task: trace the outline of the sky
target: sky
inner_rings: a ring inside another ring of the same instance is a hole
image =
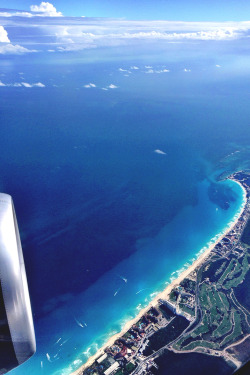
[[[61,0],[54,0],[53,5],[66,16],[108,17],[123,17],[134,20],[141,19],[158,19],[171,20],[194,21],[223,21],[234,20],[232,21],[246,20],[247,15],[250,14],[250,2],[247,0],[158,0],[154,1],[150,0]],[[34,0],[1,0],[0,6],[3,8],[8,8],[25,10],[29,10],[31,6],[35,4]]]
[[[139,66],[143,74],[151,75],[172,74],[173,66],[177,66],[183,60],[183,65],[180,70],[190,74],[192,69],[205,69],[209,66],[230,73],[236,63],[238,74],[244,74],[248,71],[250,20],[245,19],[245,14],[250,14],[250,2],[241,0],[237,2],[230,0],[226,2],[222,0],[218,1],[176,0],[151,2],[147,0],[105,1],[93,0],[75,1],[53,0],[49,1],[31,0],[0,0],[0,69],[5,65],[14,71],[14,64],[21,73],[22,68],[31,64],[73,64],[111,61],[119,61],[120,74],[129,79],[138,71],[130,66]],[[0,87],[43,88],[48,84],[38,77],[32,81],[23,82],[20,78],[1,75],[0,80]],[[109,85],[115,82],[105,83],[104,89],[111,89]]]
[[[129,0],[119,3],[119,9],[116,1],[112,7],[112,1],[104,2],[99,6],[98,0],[90,3],[86,1],[82,2],[71,0],[69,9],[69,1],[37,2],[25,0],[18,3],[14,0],[6,2],[2,0],[0,10],[0,55],[17,55],[22,56],[36,54],[42,59],[43,54],[79,53],[101,48],[111,48],[121,49],[127,46],[133,49],[133,53],[140,52],[144,45],[148,53],[158,46],[159,50],[170,48],[170,44],[179,44],[180,53],[189,44],[191,51],[194,45],[199,45],[199,50],[208,46],[209,42],[213,42],[216,49],[216,42],[225,43],[237,41],[237,49],[245,41],[244,49],[247,48],[250,32],[250,22],[239,16],[243,8],[238,1],[239,12],[233,12],[236,3],[232,1],[232,8],[230,8],[228,2],[224,12],[220,11],[224,0],[219,2],[216,12],[212,12],[214,2],[207,4],[203,1],[196,4],[196,0],[187,2],[175,1],[159,1],[152,3],[148,1],[136,1],[133,7]],[[207,17],[211,21],[204,21],[203,15],[206,9],[211,16]],[[226,9],[231,15],[226,22]],[[172,20],[166,16],[167,14],[172,14]],[[72,11],[75,16],[70,16]],[[239,20],[233,20],[233,16]],[[9,7],[4,8],[4,4]],[[224,48],[221,44],[219,48]],[[246,8],[250,6],[246,4]]]

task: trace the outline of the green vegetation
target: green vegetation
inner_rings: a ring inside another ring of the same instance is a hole
[[[128,375],[132,373],[137,366],[137,365],[134,364],[130,362],[131,363],[126,364],[126,366],[122,368],[120,368],[116,371],[115,375]]]
[[[218,285],[222,285],[224,282],[227,277],[228,279],[228,277],[234,268],[235,263],[235,259],[231,259],[231,260],[225,271],[223,273],[218,282]]]
[[[208,314],[205,314],[203,317],[202,321],[199,325],[191,334],[192,337],[194,338],[202,334],[209,332],[210,329],[209,324],[208,318]]]
[[[173,289],[171,292],[169,297],[172,302],[176,302],[178,297],[178,293],[179,294],[176,289]]]
[[[207,285],[203,283],[201,287],[200,296],[200,302],[202,310],[206,312],[209,316],[209,320],[208,322],[208,317],[206,317],[206,321],[204,322],[205,326],[210,325],[210,329],[213,326],[218,327],[222,318],[222,315],[227,314],[227,310],[228,302],[226,297],[223,298],[224,303],[222,303],[222,296],[221,298],[222,293],[219,293],[214,285]]]
[[[216,338],[224,336],[227,333],[232,329],[232,323],[229,315],[227,314],[225,314],[221,323],[213,333],[212,336]]]
[[[223,263],[220,268],[216,270],[215,275],[216,276],[217,276],[221,273],[222,273],[226,266],[226,262],[223,262]]]
[[[223,292],[219,292],[219,295],[222,302],[224,306],[226,312],[227,311],[228,311],[230,307],[228,300],[226,296]]]
[[[191,280],[187,278],[185,278],[180,284],[180,286],[184,288],[186,292],[195,293],[196,284],[195,281]]]
[[[210,307],[209,304],[207,293],[207,288],[205,284],[203,284],[201,285],[200,294],[200,300],[201,306],[202,306],[204,310],[209,310]]]
[[[218,303],[217,298],[214,296],[217,296],[217,294],[214,290],[214,288],[212,289],[208,289],[208,297],[210,301],[210,313],[211,325],[215,325],[216,327],[219,323],[220,317],[221,316],[218,312],[218,311],[220,308],[221,302]]]
[[[203,340],[198,340],[191,343],[184,347],[183,346],[183,350],[192,350],[198,347],[202,347],[212,349],[217,349],[219,344]]]
[[[241,266],[239,262],[238,263],[241,270],[242,270],[240,276],[233,278],[225,283],[223,286],[225,289],[229,289],[233,287],[237,287],[243,280],[245,276],[249,269],[248,256],[246,253],[243,259],[242,264]],[[234,273],[239,273],[237,272],[239,271],[235,272],[236,270],[236,269],[235,267]]]
[[[234,275],[235,275],[240,272],[241,272],[241,265],[239,261],[237,260],[236,259],[236,264],[234,270]]]
[[[132,373],[136,367],[136,365],[130,362],[130,364],[129,362],[126,366],[126,370],[128,374]]]
[[[195,314],[195,313],[194,309],[189,308],[189,307],[184,304],[180,303],[179,306],[182,311],[187,313],[192,316],[196,315]]]
[[[240,314],[237,315],[235,311],[231,311],[229,301],[225,293],[217,290],[217,284],[206,283],[204,281],[200,286],[200,294],[199,292],[200,305],[203,315],[201,323],[190,333],[190,335],[185,337],[185,340],[179,341],[177,345],[184,350],[190,350],[199,346],[203,346],[209,348],[216,348],[221,345],[217,342],[214,342],[231,332],[223,341],[223,345],[228,342],[232,341],[233,338],[237,337],[242,333],[241,326],[241,321]],[[248,269],[248,258],[246,254],[241,265],[236,259],[231,259],[219,281],[220,285],[225,281],[227,277],[226,272],[230,272],[232,276],[237,273],[242,269],[241,277]],[[198,338],[198,336],[203,337],[203,335],[207,339],[189,342],[191,341],[189,340]],[[230,283],[234,282],[234,278],[226,283]],[[208,334],[210,333],[210,342],[208,339]],[[183,346],[186,342],[187,346]],[[233,320],[235,323],[233,326]],[[232,333],[232,327],[234,328]],[[211,343],[208,346],[207,343]]]
[[[234,327],[233,331],[230,335],[226,336],[224,340],[222,341],[221,346],[223,346],[231,342],[235,341],[235,339],[239,337],[242,333],[241,322],[241,317],[239,312],[238,311],[234,311],[233,316],[234,323]]]

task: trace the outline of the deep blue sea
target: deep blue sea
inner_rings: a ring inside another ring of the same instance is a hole
[[[209,60],[206,72],[194,65],[190,74],[185,74],[177,63],[169,63],[170,73],[166,75],[143,74],[144,64],[157,64],[153,61],[137,61],[138,69],[129,77],[122,75],[118,68],[129,68],[129,62],[97,62],[90,64],[28,64],[22,65],[17,62],[2,64],[2,82],[19,82],[22,76],[28,82],[42,82],[46,88],[0,87],[1,100],[0,115],[1,122],[0,151],[0,190],[13,196],[20,230],[32,304],[37,342],[37,354],[18,369],[12,371],[12,375],[68,375],[85,361],[130,319],[187,266],[223,231],[227,228],[243,204],[243,193],[239,185],[231,181],[218,181],[219,175],[249,167],[250,130],[249,81],[236,70],[233,75],[230,70],[218,71]],[[106,90],[100,89],[111,84],[118,88]],[[92,81],[97,87],[83,88]]]

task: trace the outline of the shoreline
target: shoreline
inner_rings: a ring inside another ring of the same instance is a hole
[[[236,225],[244,210],[247,202],[247,193],[245,188],[240,182],[230,178],[230,180],[235,182],[241,187],[243,194],[243,203],[240,211],[235,215],[236,217],[231,223],[229,227],[225,229],[215,241],[208,246],[206,250],[199,255],[197,253],[197,257],[191,265],[186,269],[175,279],[168,284],[164,290],[160,292],[150,301],[146,307],[142,308],[136,316],[125,324],[121,331],[117,333],[110,337],[100,349],[98,349],[96,353],[88,358],[88,359],[81,367],[70,374],[71,375],[81,375],[84,370],[92,365],[98,357],[99,357],[104,353],[104,349],[109,346],[112,346],[116,340],[126,333],[130,328],[135,323],[148,311],[150,307],[158,305],[160,299],[166,299],[169,295],[173,288],[178,285],[191,273],[207,259],[211,252],[214,248],[234,227]]]

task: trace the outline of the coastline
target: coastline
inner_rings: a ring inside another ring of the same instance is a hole
[[[175,279],[168,284],[164,290],[160,292],[149,302],[147,306],[140,310],[138,314],[132,319],[127,322],[124,326],[121,331],[115,334],[107,340],[103,346],[93,355],[79,368],[69,375],[81,375],[84,370],[93,364],[94,361],[104,353],[104,349],[108,346],[112,346],[116,340],[127,332],[133,324],[134,324],[147,312],[149,308],[158,304],[159,299],[166,299],[169,295],[173,288],[178,285],[191,273],[207,259],[211,252],[214,248],[234,227],[236,225],[244,210],[247,202],[247,194],[246,190],[242,184],[234,179],[230,178],[230,180],[235,182],[241,187],[243,194],[243,203],[239,212],[235,216],[235,218],[227,228],[221,233],[217,239],[213,242],[199,255],[198,252],[197,259]]]

